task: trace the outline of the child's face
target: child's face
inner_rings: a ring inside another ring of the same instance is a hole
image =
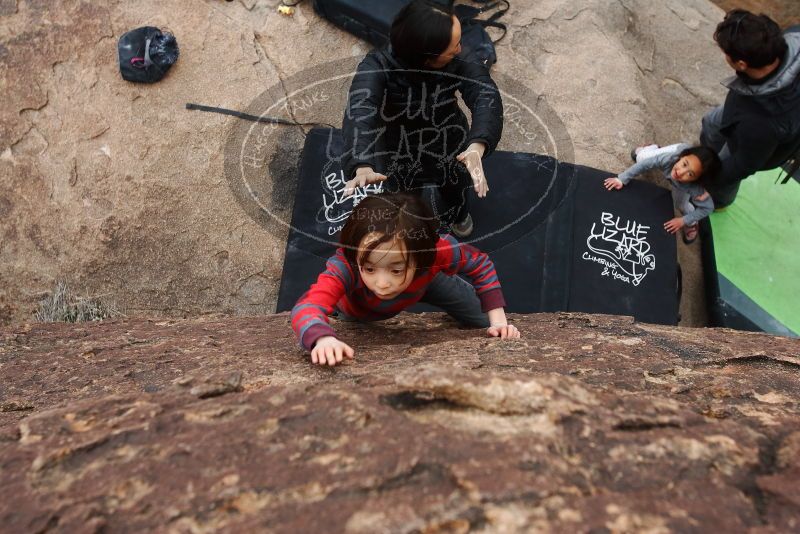
[[[411,261],[406,265],[407,252],[403,243],[394,240],[379,244],[359,266],[361,277],[365,285],[382,300],[387,300],[397,297],[413,282],[414,269]],[[365,248],[369,245],[370,241],[376,239],[375,234],[369,234],[363,238],[360,247]]]
[[[702,166],[698,157],[694,155],[688,155],[679,159],[673,167],[671,173],[673,179],[680,183],[694,182],[699,178],[702,173]]]

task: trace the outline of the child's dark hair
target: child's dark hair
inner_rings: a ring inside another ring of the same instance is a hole
[[[704,186],[714,183],[717,175],[721,167],[721,162],[716,152],[712,149],[703,145],[699,145],[685,149],[679,154],[678,159],[691,155],[697,157],[701,164],[702,172],[697,180]]]
[[[401,9],[395,17],[390,30],[390,40],[394,54],[410,67],[420,69],[424,67],[427,60],[435,58],[447,49],[452,38],[453,16],[453,10],[451,6],[432,2],[428,0],[414,0]]]
[[[788,50],[788,46],[778,24],[765,14],[756,15],[743,9],[735,9],[728,12],[724,20],[719,23],[714,34],[714,39],[723,51],[734,61],[744,61],[749,67],[760,68],[771,64],[777,59],[782,59]]]
[[[344,250],[345,257],[352,266],[359,267],[375,248],[381,244],[394,240],[402,242],[407,252],[405,259],[406,267],[411,264],[418,270],[428,270],[433,264],[436,257],[436,244],[439,238],[437,232],[438,222],[427,204],[417,195],[407,192],[383,193],[366,197],[353,210],[341,231],[340,242]],[[359,248],[363,238],[373,232],[381,237],[369,242],[364,249]]]

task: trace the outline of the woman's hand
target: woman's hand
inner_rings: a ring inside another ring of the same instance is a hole
[[[467,149],[456,157],[458,161],[465,165],[473,181],[474,188],[479,198],[485,197],[489,189],[487,181],[483,171],[482,162],[482,157],[486,149],[486,145],[479,142],[472,142]]]
[[[373,167],[363,166],[357,169],[354,178],[346,183],[343,190],[343,195],[345,198],[353,194],[357,187],[363,187],[370,184],[381,182],[387,179],[387,176],[376,172],[371,168]]]
[[[338,363],[342,362],[344,357],[351,359],[354,357],[354,351],[350,346],[334,337],[330,336],[324,336],[317,340],[311,352],[311,360],[314,364],[334,366]]]
[[[685,226],[685,224],[682,217],[677,217],[672,219],[671,219],[664,224],[664,228],[672,235]]]
[[[624,184],[616,177],[610,177],[604,180],[604,186],[608,191],[614,190],[618,190],[622,189]]]

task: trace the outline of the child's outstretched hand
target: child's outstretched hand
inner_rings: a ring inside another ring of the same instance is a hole
[[[616,177],[610,177],[604,180],[604,186],[608,191],[614,190],[618,190],[622,189],[624,184]]]
[[[682,217],[677,217],[672,219],[671,219],[664,224],[664,228],[672,235],[685,226],[685,224]]]
[[[500,337],[501,339],[512,338],[520,338],[521,336],[520,332],[515,326],[511,325],[497,325],[495,326],[490,326],[487,330],[488,335],[492,337]]]
[[[324,336],[317,340],[311,352],[311,361],[316,364],[333,366],[342,362],[344,357],[351,359],[354,357],[354,351],[350,346],[334,337],[330,336]]]

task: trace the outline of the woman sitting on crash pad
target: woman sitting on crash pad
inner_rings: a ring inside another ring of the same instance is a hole
[[[461,49],[461,25],[450,8],[422,0],[414,0],[399,12],[392,23],[389,46],[371,51],[361,62],[353,79],[343,120],[344,149],[342,167],[346,177],[345,194],[351,194],[355,188],[384,181],[383,191],[421,191],[428,186],[436,187],[440,198],[432,200],[435,216],[458,237],[467,237],[472,231],[473,224],[469,211],[469,189],[474,188],[479,198],[485,197],[489,188],[484,175],[481,159],[493,151],[500,139],[503,120],[500,94],[486,66],[459,56]],[[457,104],[456,91],[460,92],[473,117],[471,126]]]

